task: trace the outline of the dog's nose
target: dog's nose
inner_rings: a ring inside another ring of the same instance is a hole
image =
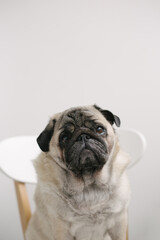
[[[78,136],[77,141],[85,142],[89,140],[90,138],[90,136],[86,134],[80,134],[82,135]]]

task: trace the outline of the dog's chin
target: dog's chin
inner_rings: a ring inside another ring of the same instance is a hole
[[[106,160],[104,157],[99,159],[98,159],[97,155],[91,150],[89,149],[85,149],[81,151],[78,158],[74,159],[70,159],[70,163],[67,165],[68,169],[74,173],[75,175],[81,177],[79,176],[88,175],[92,175],[98,171],[100,171],[103,167],[106,162]]]

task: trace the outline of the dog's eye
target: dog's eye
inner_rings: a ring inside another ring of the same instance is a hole
[[[60,142],[63,144],[67,143],[66,142],[71,136],[70,137],[71,134],[67,132],[62,132],[60,136]]]
[[[67,135],[63,135],[62,139],[60,139],[64,142],[68,140],[68,136]]]
[[[99,135],[104,135],[105,131],[105,129],[103,128],[104,127],[98,126],[96,130],[96,133]]]
[[[61,137],[61,140],[64,144],[69,138],[68,134],[64,133]]]

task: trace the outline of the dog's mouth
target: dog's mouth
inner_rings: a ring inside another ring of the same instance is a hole
[[[77,175],[90,174],[101,169],[106,162],[108,157],[107,148],[105,144],[102,140],[99,141],[98,139],[85,134],[81,134],[78,139],[71,144],[69,148],[65,150],[65,160],[67,168],[73,172]]]

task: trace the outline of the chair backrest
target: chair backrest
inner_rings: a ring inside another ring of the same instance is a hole
[[[6,175],[14,180],[25,183],[35,183],[37,182],[36,178],[36,174],[33,165],[32,160],[35,159],[40,152],[40,150],[36,142],[36,136],[19,136],[11,138],[10,138],[3,140],[0,144],[0,165],[1,169]]]
[[[34,168],[32,162],[40,152],[40,150],[36,142],[36,136],[19,136],[3,140],[0,144],[0,165],[1,169],[5,174],[11,178],[20,182],[29,183],[35,183],[37,182]],[[144,137],[141,133],[136,130],[130,129],[119,129],[117,130],[120,140],[120,145],[126,152],[130,154],[131,158],[131,163],[129,167],[131,167],[134,165],[142,158],[146,148],[146,141]]]
[[[120,141],[120,145],[124,151],[128,153],[129,154],[131,158],[131,162],[128,168],[130,168],[134,166],[137,162],[141,160],[146,150],[146,145],[147,147],[145,136],[144,138],[143,134],[138,131],[134,129],[125,129],[121,128],[123,129],[118,129],[117,132],[119,136]]]

